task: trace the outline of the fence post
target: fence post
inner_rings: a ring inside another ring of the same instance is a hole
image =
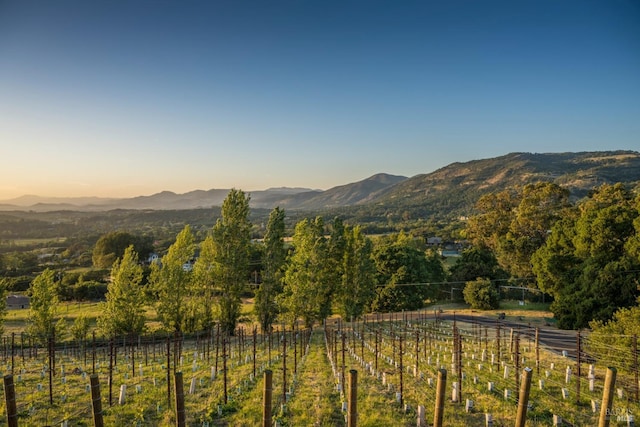
[[[171,373],[170,366],[171,368],[170,350],[171,352],[170,345],[170,337],[171,336],[167,335],[166,347],[167,367],[167,403],[169,408],[171,404],[171,378],[170,371]],[[110,395],[110,401],[111,399],[111,393]]]
[[[264,371],[264,378],[263,403],[263,416],[262,427],[271,427],[271,418],[272,396],[272,371],[268,369]]]
[[[536,327],[535,332],[535,345],[536,365],[536,373],[539,374],[540,370],[540,363],[539,342],[539,329],[540,328]]]
[[[606,374],[600,413],[598,427],[608,427],[610,423],[611,411],[613,400],[613,396],[617,372],[616,368],[612,367],[608,367]]]
[[[438,372],[436,396],[434,418],[434,427],[442,427],[444,415],[445,392],[446,386],[446,381],[447,373],[446,369],[440,369]]]
[[[50,405],[53,405],[53,379],[52,377],[54,373],[55,368],[54,361],[54,354],[55,350],[52,338],[48,336],[48,357],[49,365],[48,363],[49,395],[49,401]]]
[[[346,337],[345,332],[343,328],[341,328],[341,352],[342,360],[340,373],[341,389],[340,391],[342,395],[342,397],[346,397],[345,384],[346,384],[345,373],[346,364],[345,363],[345,343]]]
[[[519,398],[516,419],[515,427],[525,427],[527,407],[529,398],[532,373],[532,368],[525,368],[522,373],[522,381],[520,387]]]
[[[15,332],[12,332],[11,339],[11,375],[15,374],[14,373],[14,367],[15,363],[14,359],[15,349]]]
[[[185,410],[184,401],[183,380],[183,376],[182,372],[177,372],[174,374],[175,390],[176,420],[176,427],[185,427]]]
[[[348,410],[348,414],[347,427],[357,427],[357,370],[353,369],[349,371],[349,389]]]
[[[640,393],[639,384],[638,361],[637,335],[633,335],[633,360],[634,382],[634,393],[635,401],[638,402]]]
[[[14,383],[13,379],[13,375],[4,375],[4,385],[7,416],[8,427],[18,427],[17,409],[15,391]]]
[[[581,333],[578,329],[576,337],[576,365],[577,363],[576,370],[576,405],[579,405],[580,401],[580,392],[581,384],[580,386],[581,376],[581,354],[582,350],[581,343]]]
[[[94,427],[104,427],[103,421],[102,406],[99,379],[98,375],[92,374],[90,377],[91,389],[91,393],[93,413],[94,423]]]
[[[283,404],[287,404],[287,397],[286,393],[287,387],[287,375],[286,358],[287,360],[286,351],[287,342],[286,333],[286,328],[283,324],[282,334],[283,350],[282,354],[283,368],[283,375],[282,396],[282,400]]]

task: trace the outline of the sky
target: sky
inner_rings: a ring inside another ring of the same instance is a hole
[[[554,152],[640,149],[640,2],[633,0],[385,1],[243,0],[175,1],[161,0],[0,0],[0,201],[28,194],[62,197],[78,196],[131,197],[167,190],[181,193],[197,189],[236,188],[248,191],[277,187],[328,188],[361,180],[380,172],[409,176],[432,172],[449,164],[519,152]]]

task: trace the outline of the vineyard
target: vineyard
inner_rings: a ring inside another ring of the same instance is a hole
[[[621,337],[621,347],[611,349],[618,357],[598,361],[599,348],[578,332],[568,346],[574,350],[553,351],[539,336],[539,329],[522,323],[518,328],[501,320],[446,318],[438,313],[418,312],[383,316],[373,315],[352,323],[334,317],[312,330],[281,325],[269,334],[262,334],[253,327],[239,327],[233,336],[226,336],[217,329],[190,336],[147,336],[131,339],[54,343],[39,348],[23,333],[3,338],[0,359],[5,388],[1,405],[2,423],[9,421],[22,425],[94,426],[92,392],[99,391],[104,425],[154,426],[175,425],[183,413],[188,426],[260,426],[266,410],[274,426],[346,426],[349,395],[357,400],[357,426],[393,426],[432,425],[438,406],[438,382],[444,382],[443,426],[514,426],[524,369],[531,368],[531,383],[526,414],[527,426],[569,425],[578,426],[598,425],[608,365],[617,368],[617,378],[612,388],[613,404],[608,412],[612,425],[633,425],[633,415],[638,412],[638,363],[635,337]],[[265,405],[265,377],[269,376],[270,404]],[[356,370],[357,389],[348,386]],[[15,392],[15,417],[12,412],[11,392]]]

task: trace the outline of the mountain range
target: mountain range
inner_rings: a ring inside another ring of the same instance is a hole
[[[360,181],[339,186],[324,191],[301,188],[275,188],[250,192],[252,207],[269,209],[278,206],[291,210],[312,211],[354,208],[366,208],[384,215],[385,211],[401,209],[422,217],[433,215],[463,215],[471,213],[476,200],[483,194],[539,181],[551,181],[569,189],[574,198],[584,197],[589,190],[604,183],[622,182],[632,187],[640,186],[640,153],[635,151],[608,151],[603,152],[551,153],[512,153],[498,157],[461,163],[456,162],[430,173],[407,177],[380,173]],[[153,195],[119,199],[91,197],[75,198],[50,198],[35,196],[23,196],[15,199],[0,201],[0,211],[23,210],[42,212],[63,210],[84,211],[104,211],[117,209],[146,210],[175,210],[205,208],[221,205],[229,190],[225,189],[194,190],[183,194],[164,191]]]

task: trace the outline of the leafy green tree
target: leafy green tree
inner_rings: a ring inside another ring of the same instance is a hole
[[[450,281],[455,282],[466,282],[474,280],[478,278],[484,278],[492,280],[497,279],[505,279],[509,276],[499,265],[493,252],[487,246],[473,246],[466,249],[462,252],[461,256],[450,269]]]
[[[114,337],[119,335],[136,336],[143,332],[145,324],[144,295],[142,286],[143,276],[143,268],[139,265],[137,255],[132,244],[125,251],[123,257],[114,262],[111,272],[111,280],[107,287],[106,302],[101,304],[102,313],[98,320],[98,326],[106,337]]]
[[[77,342],[84,342],[88,334],[90,326],[89,318],[85,314],[81,314],[75,319],[71,327],[71,332],[73,339]]]
[[[194,239],[190,226],[186,225],[177,236],[175,241],[169,248],[166,255],[162,257],[160,264],[151,264],[150,285],[157,295],[156,309],[161,323],[167,330],[179,333],[183,333],[188,311],[187,304],[192,295],[191,288],[191,272],[188,267],[195,253]]]
[[[217,295],[216,306],[222,329],[231,335],[234,331],[241,311],[241,295],[247,284],[247,276],[249,269],[249,251],[251,236],[251,224],[249,220],[249,196],[240,190],[232,189],[224,200],[222,207],[222,217],[217,220],[212,232],[214,248],[213,253],[213,282],[216,287]]]
[[[531,259],[534,252],[543,245],[553,224],[560,219],[570,206],[569,199],[569,191],[553,183],[542,182],[527,185],[522,188],[519,205],[515,208],[508,232],[499,253],[501,265],[517,277],[528,277],[532,276]]]
[[[288,260],[283,291],[277,299],[282,310],[284,318],[291,324],[300,318],[304,319],[306,327],[311,327],[315,321],[323,319],[322,314],[322,308],[325,301],[327,286],[327,271],[325,264],[327,257],[327,244],[324,234],[324,224],[322,218],[318,217],[314,220],[305,219],[300,221],[296,224],[292,241],[293,251]]]
[[[331,230],[329,238],[326,242],[326,258],[324,263],[325,273],[322,277],[324,278],[324,282],[320,289],[322,293],[320,303],[320,319],[324,319],[331,315],[335,296],[339,286],[343,283],[343,279],[345,272],[345,259],[347,248],[347,230],[341,218],[335,217],[331,225]]]
[[[105,234],[99,238],[93,250],[92,260],[95,268],[111,268],[114,262],[123,256],[126,249],[132,244],[136,252],[141,257],[146,258],[153,250],[152,239],[147,236],[136,236],[130,233],[122,231],[116,231]]]
[[[262,274],[262,282],[255,295],[255,305],[254,309],[263,332],[269,331],[272,325],[276,320],[279,312],[279,308],[276,301],[277,296],[282,292],[285,265],[287,252],[284,244],[285,230],[285,211],[276,206],[270,213],[269,218],[264,239],[264,248],[262,260],[263,267]]]
[[[556,184],[547,182],[533,183],[523,187],[481,197],[475,207],[482,213],[469,219],[467,234],[478,246],[486,246],[494,252],[501,267],[515,277],[528,277],[532,276],[531,258],[537,249],[543,245],[553,224],[562,217],[569,207],[569,192]]]
[[[38,266],[38,259],[36,253],[30,251],[28,252],[8,252],[3,255],[4,261],[4,267],[9,271],[21,271],[25,273],[29,271],[35,270]]]
[[[507,235],[513,216],[513,212],[519,202],[517,194],[514,190],[507,190],[497,193],[489,193],[480,197],[476,203],[475,207],[479,214],[469,217],[465,232],[466,236],[477,246],[485,246],[497,253],[501,243],[499,242]]]
[[[198,321],[196,327],[205,330],[209,330],[215,325],[214,306],[214,298],[216,294],[216,288],[214,270],[216,245],[212,235],[208,235],[200,245],[200,253],[198,258],[193,265],[193,293],[199,297],[189,300],[190,310]]]
[[[631,247],[636,231],[634,225],[639,213],[632,201],[631,195],[621,184],[601,186],[591,194],[590,198],[579,205],[575,215],[567,217],[557,222],[545,244],[531,257],[539,288],[555,297],[551,308],[561,328],[585,328],[591,320],[607,321],[618,308],[631,306],[635,302],[638,292],[640,261],[626,250]]]
[[[491,280],[484,278],[479,278],[476,280],[467,282],[463,290],[464,301],[469,304],[473,309],[486,310],[495,309],[499,307],[499,291],[496,285]]]
[[[592,321],[589,325],[592,330],[588,337],[587,344],[588,352],[593,355],[599,360],[616,360],[618,368],[629,369],[633,368],[633,336],[640,336],[640,306],[636,306],[617,310],[609,321]],[[625,348],[629,351],[620,350]]]
[[[51,269],[46,269],[32,281],[28,293],[30,300],[30,307],[28,321],[28,330],[29,334],[35,337],[42,344],[46,344],[48,339],[55,334],[59,337],[61,331],[57,329],[59,303],[55,278],[55,271]]]
[[[365,308],[369,306],[375,295],[376,272],[375,263],[373,259],[373,245],[370,239],[364,235],[359,226],[344,228],[345,246],[341,271],[343,271],[341,285],[337,288],[336,297],[339,314],[345,319],[359,318],[364,312]]]
[[[436,297],[435,292],[437,288],[433,283],[439,283],[445,280],[445,272],[440,259],[437,254],[432,252],[426,253],[416,247],[416,243],[409,237],[401,233],[394,239],[383,240],[374,249],[374,258],[376,266],[378,288],[370,309],[377,311],[384,311],[414,310],[422,307],[426,299]]]

